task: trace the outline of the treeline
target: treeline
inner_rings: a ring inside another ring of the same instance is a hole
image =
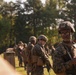
[[[12,46],[19,42],[20,40],[27,43],[30,36],[33,35],[37,37],[37,36],[41,34],[45,34],[49,39],[49,41],[53,43],[58,42],[60,41],[59,36],[57,32],[57,28],[59,23],[60,23],[61,20],[68,20],[74,23],[75,25],[75,29],[76,27],[76,0],[46,0],[45,4],[42,3],[41,0],[29,0],[22,2],[20,1],[22,0],[18,0],[14,3],[15,2],[8,2],[10,3],[5,2],[2,0],[0,3],[0,47],[6,48],[7,47]]]

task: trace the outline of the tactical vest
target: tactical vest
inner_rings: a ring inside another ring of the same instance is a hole
[[[31,51],[34,46],[33,44],[29,43],[26,49],[23,51],[23,55],[24,63],[31,64],[32,62],[32,57],[31,59],[32,55],[31,57]]]
[[[33,50],[32,57],[32,61],[33,65],[34,63],[38,66],[43,66],[45,64],[45,60],[43,58],[40,54],[41,51],[45,53],[44,51],[45,51],[42,47],[37,44]]]

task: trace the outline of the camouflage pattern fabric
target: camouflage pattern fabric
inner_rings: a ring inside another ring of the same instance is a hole
[[[71,64],[70,61],[72,56],[72,58],[73,58],[75,54],[74,50],[75,52],[76,50],[76,49],[73,45],[73,43],[71,44],[67,44],[63,42],[61,43],[60,43],[54,52],[53,56],[52,60],[53,58],[53,68],[54,72],[58,75],[76,75],[75,70],[76,72],[75,66],[76,68],[76,66]],[[71,57],[69,56],[67,52],[67,49],[65,48],[68,48],[68,52],[70,53]]]
[[[33,50],[34,45],[31,43],[29,43],[25,52],[26,56],[27,57],[23,60],[26,60],[26,67],[27,75],[29,75],[29,72],[30,74],[32,70],[32,66],[31,53],[32,48]]]
[[[43,62],[43,65],[40,66],[38,65],[37,64],[38,61],[37,60],[34,64],[33,62],[32,72],[32,75],[44,75],[43,68],[44,63],[45,64],[49,64],[50,67],[50,61],[49,63],[48,57],[45,51],[45,48],[39,44],[37,43],[34,47],[32,51],[32,55],[37,56],[39,57],[37,58],[41,58]]]
[[[44,75],[43,68],[42,66],[37,66],[33,69],[32,74],[33,75]]]

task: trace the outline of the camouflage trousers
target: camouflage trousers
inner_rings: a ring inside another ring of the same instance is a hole
[[[32,69],[32,74],[30,75],[44,75],[43,68],[42,66],[36,66],[36,67]]]
[[[27,75],[31,75],[32,69],[32,64],[27,64],[26,67]]]

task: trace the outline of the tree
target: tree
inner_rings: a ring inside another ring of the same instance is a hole
[[[17,40],[16,39],[17,44],[21,39],[21,41],[28,42],[29,39],[28,39],[32,34],[33,36],[32,32],[32,28],[30,27],[30,23],[31,19],[30,14],[28,14],[30,9],[28,3],[27,2],[23,2],[23,3],[21,1],[17,1],[15,4],[15,8],[17,12],[16,13],[15,19],[14,32],[15,36]],[[22,6],[23,5],[23,8]]]
[[[15,37],[17,42],[21,40],[21,41],[28,42],[29,37],[32,35],[37,36],[41,34],[44,34],[50,38],[50,37],[55,36],[57,35],[56,31],[57,31],[56,27],[57,25],[56,20],[60,18],[64,18],[62,16],[62,14],[58,14],[64,11],[60,10],[65,7],[63,3],[65,1],[63,0],[58,0],[59,2],[59,9],[57,8],[57,4],[58,2],[55,0],[46,0],[46,4],[44,6],[41,2],[41,0],[28,0],[25,2],[21,2],[20,0],[16,0],[18,1],[14,3],[12,2],[6,3],[3,5],[2,5],[0,9],[2,10],[0,11],[3,18],[6,18],[10,24],[11,28],[10,26],[10,30],[9,33],[13,33],[8,35],[10,38],[10,44],[13,44],[14,42]],[[53,27],[52,31],[51,29],[50,31],[50,27]]]
[[[76,18],[75,20],[76,16],[76,9],[75,11],[76,4],[76,0],[63,0],[64,6],[64,8],[63,6],[60,12],[60,14],[61,12],[60,17],[66,21],[67,20],[72,22],[73,24],[74,22],[75,28],[76,30]],[[76,33],[74,34],[76,35]],[[76,36],[75,36],[75,37],[76,37]]]
[[[0,48],[4,47],[8,47],[10,42],[9,39],[9,35],[10,27],[10,23],[8,19],[4,18],[0,19]]]
[[[68,12],[67,10],[68,14],[68,17],[70,21],[74,23],[75,27],[75,31],[76,30],[76,0],[71,0],[71,1],[67,3]],[[76,39],[76,32],[75,32],[74,36]]]
[[[35,36],[37,36],[37,29],[41,24],[42,11],[42,6],[43,8],[41,1],[42,0],[27,0],[30,6],[30,8],[33,8],[29,11],[32,11],[31,15],[30,13],[31,20],[32,18],[31,25],[32,26],[34,31],[33,31]]]
[[[7,19],[10,24],[10,29],[8,37],[9,35],[9,46],[11,46],[14,42],[14,36],[13,32],[15,31],[13,31],[14,19],[13,21],[15,12],[14,5],[14,3],[12,2],[6,3],[8,2],[4,2],[4,3],[1,7],[1,11],[0,12],[3,18]]]

